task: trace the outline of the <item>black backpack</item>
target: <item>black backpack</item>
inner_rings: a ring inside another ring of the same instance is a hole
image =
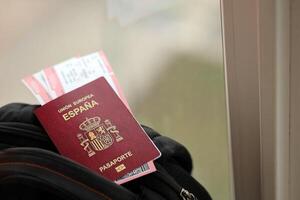
[[[58,154],[57,150],[47,135],[34,115],[33,110],[39,106],[17,103],[13,103],[0,108],[0,191],[1,199],[14,200],[34,200],[38,199],[47,200],[111,200],[178,200],[210,200],[211,198],[207,191],[190,175],[192,170],[192,159],[187,149],[180,144],[169,138],[160,135],[149,127],[143,126],[144,129],[160,150],[163,155],[155,161],[157,171],[124,184],[120,186],[91,171],[80,164]]]

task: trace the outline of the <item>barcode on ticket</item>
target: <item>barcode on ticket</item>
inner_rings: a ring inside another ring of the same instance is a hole
[[[125,175],[119,179],[117,181],[133,176],[137,175],[146,171],[150,169],[148,164],[147,163],[145,164],[129,173]]]

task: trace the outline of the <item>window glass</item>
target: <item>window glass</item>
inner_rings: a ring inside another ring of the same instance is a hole
[[[1,92],[0,105],[15,101],[34,103],[33,97],[21,83],[20,79],[25,75],[34,73],[46,67],[60,62],[75,56],[88,54],[102,49],[106,54],[117,76],[132,109],[138,121],[153,128],[162,134],[172,138],[183,144],[191,153],[194,164],[193,175],[199,182],[205,186],[214,199],[231,199],[230,188],[228,139],[226,113],[224,71],[222,53],[222,42],[220,8],[220,0],[192,0],[188,1],[180,0],[91,0],[87,1],[71,0],[47,0],[41,1],[31,0],[23,1],[12,0],[0,2],[0,42]],[[3,87],[9,83],[10,87]]]

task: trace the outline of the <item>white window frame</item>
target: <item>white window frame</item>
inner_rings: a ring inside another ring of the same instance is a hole
[[[290,80],[292,65],[290,65],[290,15],[291,9],[289,0],[221,0],[224,56],[227,96],[229,127],[232,157],[233,181],[234,195],[236,200],[282,200],[297,199],[291,190],[291,173],[295,168],[290,159],[293,151],[293,146],[290,142],[291,124],[293,116],[291,116],[294,96],[293,86],[295,78]],[[300,93],[298,99],[300,103]]]

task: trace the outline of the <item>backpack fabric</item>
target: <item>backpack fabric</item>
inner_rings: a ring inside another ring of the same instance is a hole
[[[158,171],[123,184],[119,185],[93,172],[80,164],[60,155],[33,113],[33,110],[40,106],[18,103],[12,103],[0,108],[0,189],[1,199],[16,200],[35,200],[39,199],[48,200],[76,200],[150,200],[211,200],[210,196],[203,186],[199,183],[191,176],[192,167],[192,159],[189,153],[185,147],[168,137],[162,136],[152,129],[146,126],[142,126],[146,132],[161,152],[162,156],[154,162]]]

